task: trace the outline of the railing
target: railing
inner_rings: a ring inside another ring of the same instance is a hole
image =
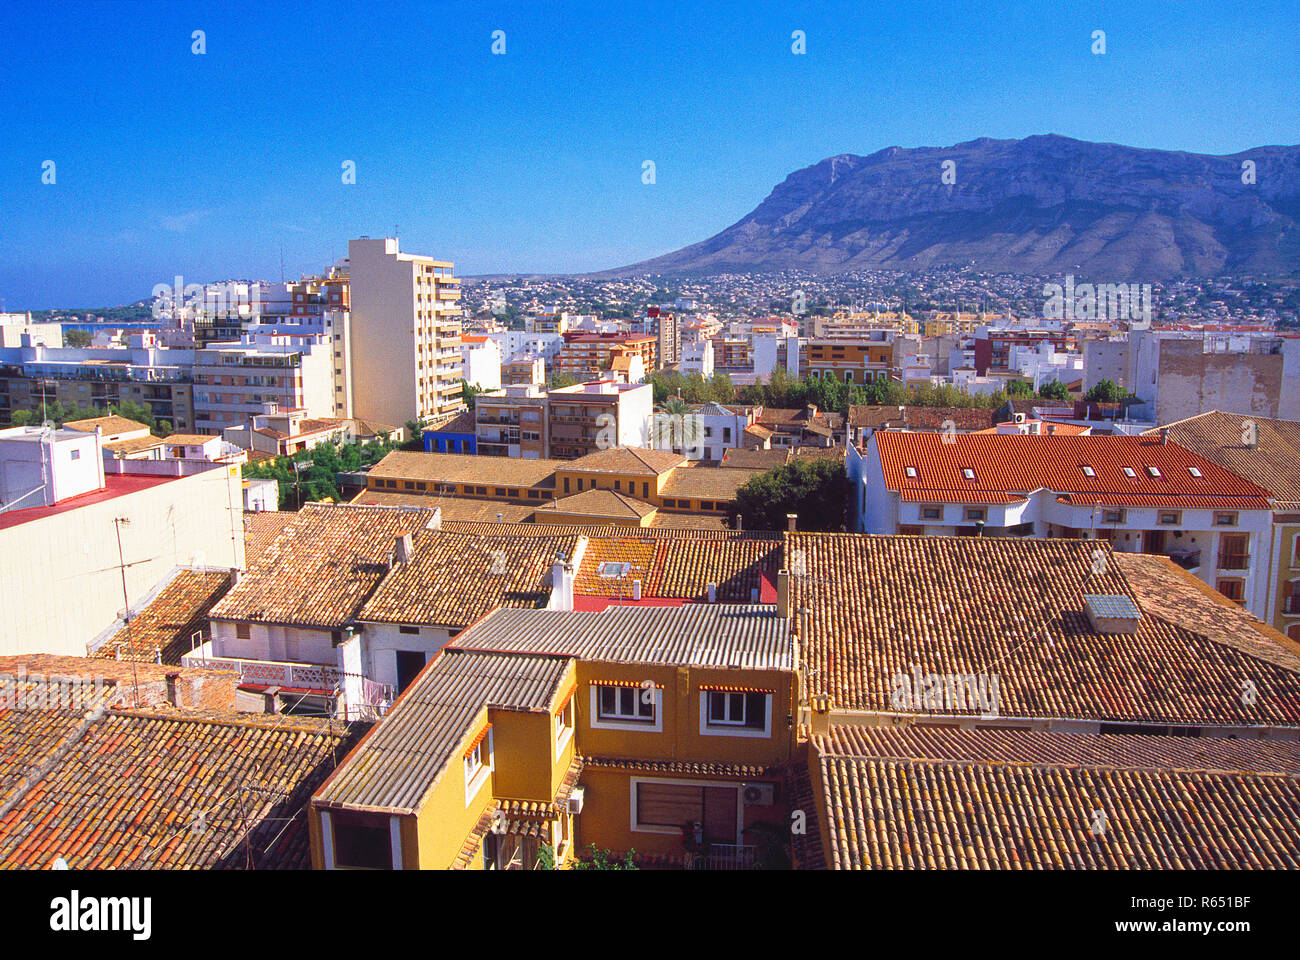
[[[1170,560],[1180,567],[1186,570],[1191,570],[1199,567],[1201,560],[1201,552],[1198,550],[1181,553],[1172,553],[1168,554]]]
[[[1284,613],[1289,614],[1300,614],[1300,595],[1293,595],[1285,598],[1284,609]]]
[[[343,682],[343,673],[336,668],[325,665],[307,664],[235,658],[223,658],[205,657],[201,647],[199,651],[182,656],[182,666],[230,671],[239,674],[240,682],[271,686],[281,686],[327,692],[333,692]]]
[[[1220,557],[1219,562],[1218,569],[1223,570],[1244,570],[1248,568],[1250,556],[1246,554],[1225,554]]]
[[[708,845],[704,852],[688,856],[686,863],[688,870],[749,870],[754,869],[757,850],[756,846],[713,843]]]

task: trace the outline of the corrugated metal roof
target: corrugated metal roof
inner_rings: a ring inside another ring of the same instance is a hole
[[[664,665],[794,670],[793,643],[785,620],[773,605],[688,604],[677,607],[612,606],[600,611],[574,611],[499,609],[458,636],[454,642],[456,648],[561,654],[587,660]]]
[[[556,695],[571,661],[567,658],[504,653],[488,653],[446,649],[426,668],[387,715],[317,794],[316,801],[326,805],[413,813],[455,756],[456,748],[471,734],[475,719],[484,708],[545,712]]]

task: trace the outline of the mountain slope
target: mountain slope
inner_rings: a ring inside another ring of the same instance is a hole
[[[775,271],[795,268],[824,273],[877,268],[910,269],[969,263],[984,271],[1047,274],[1073,273],[1113,282],[1238,273],[1295,273],[1300,267],[1300,146],[1268,146],[1222,157],[1090,143],[1048,134],[1019,140],[979,139],[947,148],[888,148],[868,156],[838,155],[789,175],[752,213],[708,240],[650,260],[598,274],[603,276]],[[1242,183],[1243,160],[1255,161],[1256,184]],[[943,163],[954,160],[956,184],[942,184]]]

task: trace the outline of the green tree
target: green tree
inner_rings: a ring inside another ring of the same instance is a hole
[[[745,530],[781,530],[785,528],[786,516],[791,513],[798,514],[798,525],[801,530],[838,532],[845,526],[849,487],[844,465],[839,459],[818,457],[796,460],[754,477],[738,489],[734,503],[728,509],[732,524],[738,515]]]
[[[1111,379],[1102,379],[1093,388],[1086,393],[1084,399],[1090,402],[1098,402],[1113,403],[1118,402],[1131,395]]]
[[[475,410],[476,398],[479,393],[484,392],[479,386],[470,384],[462,377],[461,382],[462,389],[461,394],[468,410]]]
[[[1059,380],[1055,380],[1050,382],[1040,389],[1039,394],[1042,398],[1055,400],[1063,402],[1068,402],[1071,398],[1069,391],[1065,384]]]
[[[1026,381],[1020,380],[1010,380],[1007,384],[1006,391],[1010,397],[1031,397],[1035,396],[1035,392],[1031,384]]]
[[[63,341],[65,346],[73,348],[85,348],[90,346],[93,340],[92,334],[88,331],[72,328],[64,331],[63,336]]]

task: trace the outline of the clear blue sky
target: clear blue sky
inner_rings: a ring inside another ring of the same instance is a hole
[[[288,276],[319,269],[345,253],[348,237],[400,233],[403,249],[456,261],[458,273],[585,271],[623,265],[706,238],[749,212],[787,173],[831,155],[1052,132],[1083,139],[1211,153],[1300,141],[1300,3],[1295,0],[1051,2],[682,3],[608,0],[592,3],[352,3],[6,2],[0,8],[0,295],[9,310],[118,304],[138,299],[179,272],[189,283],[233,277],[278,279],[281,242]],[[191,54],[191,32],[206,31],[206,55]],[[1092,55],[1090,34],[1106,31],[1107,54]],[[491,54],[491,33],[506,31],[506,55]],[[795,29],[806,31],[807,54],[790,52]],[[357,164],[357,184],[340,182],[345,159]],[[56,184],[40,183],[45,160],[56,161]],[[646,159],[656,163],[657,183],[640,182]]]

